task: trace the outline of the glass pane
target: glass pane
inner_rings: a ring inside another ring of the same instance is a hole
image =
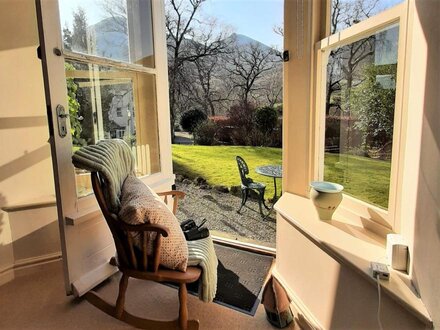
[[[404,0],[332,0],[331,7],[330,32],[332,34],[351,26],[388,9],[400,3],[404,2]]]
[[[160,172],[159,144],[156,99],[155,77],[151,74],[128,71],[120,71],[107,67],[70,61],[65,63],[71,130],[74,151],[82,146],[93,144],[102,139],[119,138],[127,142],[131,147],[136,159],[136,172],[138,176],[142,176]],[[76,168],[77,193],[79,197],[92,193],[89,174]]]
[[[152,23],[151,0],[74,0],[59,0],[60,11],[64,48],[72,51],[150,67],[154,67],[154,56]]]
[[[384,208],[388,208],[388,201],[391,166],[392,143],[396,85],[398,39],[399,29],[398,25],[393,25],[371,36],[350,44],[331,50],[327,69],[326,116],[325,139],[325,157],[324,180],[340,183],[344,185],[346,193],[366,202],[371,203]]]

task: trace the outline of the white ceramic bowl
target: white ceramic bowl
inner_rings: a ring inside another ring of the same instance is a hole
[[[327,193],[337,193],[341,192],[344,188],[342,185],[335,183],[324,181],[312,181],[309,185],[317,191]]]

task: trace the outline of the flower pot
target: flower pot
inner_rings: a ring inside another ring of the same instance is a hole
[[[314,204],[318,212],[318,214],[321,220],[331,220],[334,213],[336,209],[342,201],[342,191],[344,188],[342,185],[330,182],[322,181],[314,181],[310,183],[311,189],[310,193],[310,197]]]

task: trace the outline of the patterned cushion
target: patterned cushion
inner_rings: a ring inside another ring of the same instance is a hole
[[[119,212],[120,219],[126,223],[135,225],[137,224],[148,223],[164,225],[169,229],[170,233],[169,237],[162,237],[162,242],[160,252],[160,264],[168,268],[182,271],[186,271],[188,260],[188,250],[185,238],[177,219],[160,197],[150,188],[139,179],[134,176],[130,175],[126,179],[123,185],[121,195],[121,208]],[[155,238],[155,234],[151,234],[148,240],[148,255],[152,254],[153,241]],[[138,234],[134,239],[135,244],[138,248],[142,247],[141,238]]]

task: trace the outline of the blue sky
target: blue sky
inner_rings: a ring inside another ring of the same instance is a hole
[[[283,0],[207,0],[202,6],[202,15],[206,15],[216,17],[221,23],[232,26],[235,30],[234,32],[246,35],[270,46],[277,45],[281,50],[282,38],[274,33],[272,29],[273,25],[281,25],[283,20]],[[101,8],[97,5],[98,1],[90,0],[59,0],[60,8],[61,24],[63,28],[66,24],[71,25],[73,11],[80,7],[85,8],[88,18],[89,24],[94,24],[104,18]]]
[[[203,13],[207,15],[215,17],[222,23],[230,25],[234,28],[236,33],[242,34],[246,35],[267,45],[271,46],[275,45],[282,50],[282,37],[273,32],[273,25],[281,26],[283,22],[283,6],[284,0],[207,0],[203,5]]]
[[[282,50],[282,38],[273,32],[273,26],[283,24],[283,6],[284,0],[206,0],[202,6],[202,15],[216,17],[219,22],[234,28],[234,32],[246,35],[267,45],[276,47]],[[59,0],[60,6],[61,25],[64,27],[66,23],[71,24],[72,13],[78,6],[85,7],[90,24],[94,24],[104,18],[100,6],[96,4],[103,0]],[[398,3],[402,2],[402,0],[379,0],[378,8],[388,8]]]

